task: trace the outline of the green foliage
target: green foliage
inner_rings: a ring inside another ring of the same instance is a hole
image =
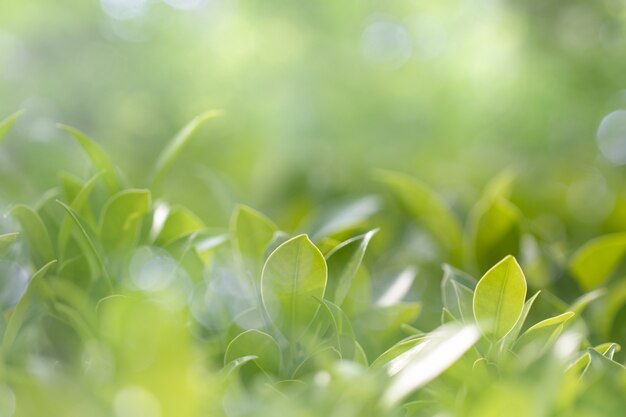
[[[380,174],[395,198],[376,200],[365,212],[349,204],[338,210],[319,210],[319,218],[285,229],[251,207],[237,205],[227,226],[206,227],[216,222],[164,197],[152,202],[153,190],[128,187],[109,158],[91,139],[67,127],[82,145],[97,173],[85,180],[71,174],[60,176],[60,191],[46,193],[36,208],[16,203],[9,213],[19,230],[0,234],[0,267],[9,272],[0,284],[1,323],[0,394],[15,400],[15,417],[29,417],[47,409],[46,415],[246,416],[315,415],[350,417],[456,415],[470,416],[531,415],[583,416],[601,401],[603,415],[619,415],[626,376],[618,351],[626,339],[623,329],[626,290],[619,276],[624,254],[621,235],[604,236],[584,246],[567,261],[567,255],[555,260],[553,248],[544,234],[522,224],[532,223],[509,200],[512,177],[504,175],[490,183],[479,203],[458,213],[425,184],[399,173]],[[210,117],[205,114],[188,125],[163,153],[155,169],[157,179],[164,176],[199,124]],[[555,269],[546,286],[538,289],[523,270],[539,261]],[[428,257],[407,225],[418,224],[420,236],[430,236]],[[523,233],[538,243],[531,257],[523,244]],[[396,196],[409,208],[408,213],[392,212]],[[483,268],[488,270],[478,282],[472,275]],[[576,281],[586,293],[576,292]],[[33,277],[20,282],[25,273]]]

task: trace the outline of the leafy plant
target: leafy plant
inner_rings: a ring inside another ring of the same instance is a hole
[[[133,188],[98,144],[73,128],[61,127],[75,137],[92,164],[91,178],[62,177],[59,186],[35,206],[16,204],[7,212],[19,229],[0,234],[0,256],[11,265],[19,265],[0,286],[4,295],[19,278],[19,271],[29,271],[31,276],[14,297],[1,297],[0,396],[9,415],[92,416],[273,416],[277,415],[364,416],[394,415],[525,416],[621,415],[626,373],[618,359],[619,343],[598,343],[598,337],[620,336],[626,292],[617,275],[625,253],[620,234],[591,241],[560,266],[559,273],[586,292],[609,283],[619,289],[603,304],[601,291],[584,293],[569,303],[562,300],[559,285],[535,289],[524,273],[524,263],[551,262],[547,250],[531,258],[524,250],[523,237],[544,243],[542,236],[525,227],[523,215],[508,199],[509,180],[492,183],[476,206],[468,211],[466,227],[448,204],[425,184],[402,174],[387,172],[379,175],[385,187],[408,208],[408,217],[378,223],[373,210],[360,224],[336,221],[324,237],[311,231],[284,230],[262,213],[241,204],[234,211],[229,226],[208,228],[210,221],[164,199],[158,184],[199,125],[217,114],[211,111],[193,120],[167,147],[157,161],[149,188]],[[401,240],[390,234],[396,220],[404,227],[415,220],[432,239],[444,272],[432,273],[428,261],[404,264]],[[594,315],[584,316],[590,304],[613,320],[599,331],[594,329]],[[435,312],[436,320],[419,318],[420,311]],[[17,115],[0,124],[3,136]],[[419,283],[430,283],[436,299]]]

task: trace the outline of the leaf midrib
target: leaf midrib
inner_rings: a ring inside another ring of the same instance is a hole
[[[508,276],[511,266],[510,262],[507,262],[507,264],[503,279],[503,282],[500,291],[496,308],[496,312],[495,317],[496,321],[494,329],[494,333],[497,335],[499,333],[498,331],[501,325],[501,321],[500,319],[502,312],[502,308],[504,295],[508,281]]]

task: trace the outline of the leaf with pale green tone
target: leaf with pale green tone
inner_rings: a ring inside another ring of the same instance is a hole
[[[318,238],[335,236],[339,234],[343,234],[363,225],[370,217],[380,210],[381,204],[379,197],[375,196],[367,196],[346,204],[334,210],[324,217],[320,225],[314,228],[313,238],[317,242]]]
[[[104,258],[96,243],[95,237],[90,233],[81,220],[78,214],[69,206],[61,201],[57,201],[68,213],[79,231],[80,232],[76,234],[78,243],[81,247],[89,263],[90,268],[94,277],[100,272],[102,272],[107,280],[107,284],[112,288],[112,283],[104,264]]]
[[[84,186],[83,181],[79,178],[74,175],[67,172],[63,172],[59,174],[59,180],[61,189],[65,197],[66,201],[73,201]]]
[[[90,195],[101,175],[101,172],[95,175],[83,185],[72,201],[70,205],[75,212],[82,213],[88,204]],[[61,259],[64,260],[65,256],[65,250],[75,224],[72,220],[70,215],[68,213],[64,218],[59,229],[58,242],[58,249]]]
[[[19,236],[19,232],[11,232],[13,233],[8,233],[0,235],[0,255],[1,255],[16,241],[18,236]]]
[[[626,255],[626,233],[620,233],[600,237],[593,240],[584,245],[574,253],[569,264],[570,270],[580,286],[584,291],[589,291],[605,284],[620,265]]]
[[[224,361],[227,364],[239,358],[251,355],[256,357],[255,361],[260,368],[267,372],[275,374],[279,372],[281,356],[280,349],[274,338],[268,334],[260,331],[252,329],[244,332],[235,337],[229,344],[225,352]]]
[[[601,288],[584,294],[578,298],[569,306],[567,310],[579,315],[593,302],[606,295],[607,291],[603,288]]]
[[[205,227],[204,223],[194,214],[190,211],[182,207],[175,207],[170,210],[164,223],[154,243],[160,246],[166,246],[174,241],[204,229]]]
[[[299,378],[303,376],[320,370],[329,368],[334,363],[342,359],[341,354],[334,346],[325,346],[313,352],[298,365],[294,371],[292,377],[295,378]]]
[[[473,304],[474,316],[483,333],[498,340],[505,336],[514,326],[521,315],[524,305],[527,287],[523,272],[513,256],[507,256],[487,272],[479,281],[474,292]]]
[[[80,131],[72,127],[64,125],[59,125],[59,127],[74,137],[83,149],[90,159],[97,172],[103,171],[103,179],[109,193],[112,194],[116,193],[120,188],[117,170],[115,166],[109,157],[96,142]]]
[[[8,133],[15,122],[23,113],[23,111],[19,111],[12,114],[1,121],[0,122],[0,143],[2,143]]]
[[[403,324],[412,324],[420,314],[422,307],[421,303],[413,302],[404,302],[383,307],[375,306],[360,313],[353,322],[353,326],[357,335],[366,337],[368,344],[367,348],[385,348],[395,341],[393,338],[397,337]]]
[[[328,275],[327,298],[340,306],[342,304],[351,288],[352,282],[362,262],[366,249],[371,239],[379,229],[375,229],[362,235],[350,239],[342,243],[336,247],[327,255],[326,260],[328,267]]]
[[[372,369],[377,369],[381,368],[386,365],[394,359],[414,347],[423,342],[425,335],[420,335],[418,336],[412,336],[404,339],[398,342],[375,359],[371,366]]]
[[[213,119],[222,115],[222,112],[218,110],[211,110],[197,116],[192,120],[181,130],[177,134],[168,144],[161,153],[156,161],[152,177],[151,186],[153,190],[158,188],[163,177],[178,156],[179,156],[183,149],[188,143],[197,129],[203,125],[207,121]]]
[[[257,211],[246,206],[240,205],[236,209],[231,220],[231,239],[241,262],[250,272],[255,280],[260,281],[260,274],[264,260],[265,251],[273,240],[278,228],[272,221]]]
[[[564,323],[576,315],[572,312],[565,312],[565,313],[543,320],[535,324],[528,329],[525,333],[530,333],[537,330],[545,327],[554,326]]]
[[[444,306],[454,318],[458,319],[464,322],[468,322],[473,320],[473,299],[474,289],[476,285],[476,280],[469,275],[446,264],[443,265],[444,275],[441,284],[442,297]]]
[[[392,377],[391,382],[384,392],[381,400],[384,407],[391,408],[413,392],[426,384],[438,376],[452,365],[468,351],[479,339],[480,333],[474,325],[470,325],[462,327],[446,325],[434,331],[421,343],[408,350],[392,360],[387,366],[387,371]]]
[[[103,210],[99,224],[99,235],[101,243],[105,250],[109,251],[114,249],[132,245],[137,239],[142,220],[149,211],[151,206],[151,196],[149,190],[144,190],[129,189],[120,192],[111,197],[106,204]]]
[[[526,301],[519,317],[513,328],[506,335],[502,340],[501,348],[504,350],[510,348],[514,343],[517,339],[524,325],[530,311],[535,301],[538,297],[542,291],[538,291]]]
[[[15,206],[10,210],[9,214],[18,220],[23,230],[23,234],[26,238],[33,253],[37,265],[41,266],[50,262],[54,257],[54,251],[48,231],[43,221],[38,213],[26,205],[20,204]]]
[[[450,252],[453,258],[459,260],[461,256],[462,236],[460,223],[450,208],[443,199],[427,186],[416,179],[403,174],[383,170],[379,175],[380,180],[388,186],[406,206],[410,212],[414,216],[422,223],[444,248]]]
[[[472,210],[469,217],[467,235],[468,261],[480,272],[484,271],[506,256],[519,254],[522,234],[519,209],[507,200],[500,198],[493,200],[484,200],[478,203]]]
[[[56,264],[56,260],[52,260],[39,269],[31,278],[25,291],[12,312],[3,335],[2,344],[2,351],[6,353],[12,346],[17,336],[19,331],[22,327],[28,311],[31,306],[33,299],[42,279],[50,269],[50,268]]]
[[[334,337],[333,343],[344,359],[353,359],[357,351],[357,344],[352,326],[348,317],[344,311],[337,305],[327,300],[318,300],[329,317],[330,325],[332,326]],[[321,329],[325,330],[324,325]]]
[[[299,235],[280,245],[268,258],[263,268],[261,282],[262,301],[270,318],[288,340],[296,341],[312,322],[319,308],[319,304],[315,297],[320,299],[324,297],[327,279],[327,266],[322,254],[306,235]]]

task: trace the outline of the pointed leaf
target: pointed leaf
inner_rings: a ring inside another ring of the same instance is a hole
[[[99,225],[99,236],[104,249],[108,251],[133,244],[137,238],[142,218],[149,212],[151,204],[151,196],[149,190],[144,190],[128,189],[120,192],[111,197],[105,205]]]
[[[273,337],[261,331],[252,329],[241,333],[230,342],[226,350],[224,360],[226,364],[243,357],[251,355],[256,357],[255,361],[261,369],[267,372],[276,374],[279,370],[280,364],[280,349]]]
[[[168,144],[159,156],[157,160],[152,178],[152,188],[155,189],[160,183],[163,177],[174,161],[182,151],[185,146],[190,140],[194,132],[207,121],[222,115],[222,111],[212,110],[213,111],[208,111],[196,117],[192,120],[180,131],[176,135]]]
[[[19,235],[19,232],[11,232],[13,233],[8,233],[0,235],[0,255],[2,255],[16,240]]]
[[[477,284],[474,295],[473,304],[474,316],[482,331],[487,335],[499,340],[513,328],[522,313],[527,289],[526,280],[522,271],[514,257],[507,256],[486,273]]]
[[[378,228],[361,235],[350,239],[342,243],[336,247],[327,255],[328,273],[328,279],[327,298],[340,306],[343,302],[350,289],[353,280],[363,259],[366,249],[372,237],[377,233]]]
[[[34,274],[29,282],[26,290],[15,307],[10,317],[2,339],[2,348],[3,352],[8,352],[15,340],[23,324],[35,293],[39,286],[39,282],[46,274],[50,269],[50,268],[56,264],[56,260],[52,260],[41,268]]]
[[[16,120],[23,114],[23,111],[18,111],[5,118],[4,120],[0,121],[0,143],[3,143],[2,142],[6,136]]]
[[[611,276],[622,262],[626,254],[626,233],[620,233],[600,237],[593,240],[582,246],[572,257],[570,264],[570,269],[581,288],[586,291],[594,289],[604,284]]]
[[[262,272],[261,289],[263,303],[270,318],[288,340],[295,341],[309,325],[314,318],[319,308],[319,304],[314,297],[323,298],[327,279],[327,266],[322,254],[306,235],[299,235],[282,244],[270,255],[265,264]]]
[[[462,238],[461,227],[459,221],[443,199],[427,186],[416,179],[406,175],[393,172],[384,171],[379,173],[379,178],[392,190],[408,209],[429,231],[455,258],[460,258]]]
[[[43,221],[37,212],[25,205],[21,204],[15,206],[10,210],[10,214],[18,220],[23,230],[23,234],[27,239],[38,265],[43,265],[51,261],[54,257],[54,252],[48,231]]]
[[[117,169],[108,156],[100,147],[97,143],[80,131],[72,127],[64,125],[59,125],[60,128],[74,137],[83,149],[90,159],[96,171],[103,171],[103,176],[105,184],[109,193],[112,194],[116,193],[119,189],[119,181],[117,175]]]
[[[262,214],[246,206],[240,205],[236,209],[231,221],[231,231],[233,243],[240,260],[248,269],[254,278],[260,281],[260,272],[263,264],[265,251],[273,240],[275,234],[278,229],[274,223]]]
[[[161,246],[165,246],[181,238],[202,230],[205,228],[204,223],[194,214],[190,211],[182,207],[176,207],[171,209],[158,235],[155,240],[155,244]]]

